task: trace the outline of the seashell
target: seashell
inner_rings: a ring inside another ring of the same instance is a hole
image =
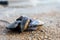
[[[45,23],[39,20],[33,20],[30,24],[30,26],[37,25],[37,26],[42,25]]]
[[[25,18],[22,19],[21,26],[21,32],[22,32],[27,29],[30,21],[29,19],[25,17]]]
[[[18,25],[18,23],[22,22],[20,21],[16,21],[10,24],[5,28],[9,29],[13,29],[17,27]]]
[[[31,19],[27,17],[22,16],[20,17],[14,22],[7,26],[6,28],[12,30],[14,29],[16,32],[16,30],[20,32],[22,32],[27,29],[32,30],[36,30],[37,28],[36,27],[44,24],[45,23],[41,21],[37,19],[38,20]]]

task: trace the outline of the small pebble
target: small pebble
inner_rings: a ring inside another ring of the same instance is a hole
[[[48,38],[46,35],[45,38]]]
[[[39,30],[42,32],[43,32],[43,30]]]

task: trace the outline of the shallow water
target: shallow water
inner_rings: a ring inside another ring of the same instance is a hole
[[[32,0],[30,0],[29,2],[28,1],[25,1],[25,2],[16,1],[16,2],[14,2],[12,1],[12,2],[9,2],[9,4],[8,7],[5,7],[5,8],[0,8],[0,16],[1,18],[0,19],[2,19],[3,17],[12,17],[12,16],[21,15],[22,14],[22,15],[25,15],[25,14],[39,14],[39,13],[47,13],[52,11],[56,11],[59,12],[60,9],[60,1],[59,0],[40,0],[40,1],[37,1],[37,0],[34,1],[34,0],[32,1]],[[36,1],[37,1],[37,2]]]

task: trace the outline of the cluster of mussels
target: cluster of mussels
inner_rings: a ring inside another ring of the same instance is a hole
[[[16,19],[16,21],[8,25],[6,28],[13,31],[23,32],[23,31],[28,29],[29,30],[36,30],[37,28],[35,27],[37,27],[44,24],[42,21],[36,19],[32,19],[28,17],[24,16],[20,16],[20,17]]]

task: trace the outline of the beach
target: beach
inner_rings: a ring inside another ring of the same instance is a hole
[[[36,6],[32,6],[28,7],[30,6],[26,7],[28,6],[22,6],[24,7],[17,5],[20,7],[12,6],[11,7],[11,3],[8,7],[4,7],[0,8],[0,40],[60,40],[60,3],[59,2],[55,2],[49,3],[48,1],[45,5],[45,3],[42,3]],[[31,18],[38,19],[44,22],[44,25],[37,27],[39,28],[35,31],[25,31],[21,33],[9,31],[6,29],[6,26],[9,24],[7,23],[8,22],[11,23],[14,22],[17,18],[21,16],[22,15],[27,16]],[[6,21],[8,21],[6,23],[5,21]],[[3,21],[1,21],[2,19]],[[48,3],[48,4],[47,5],[47,3]]]

